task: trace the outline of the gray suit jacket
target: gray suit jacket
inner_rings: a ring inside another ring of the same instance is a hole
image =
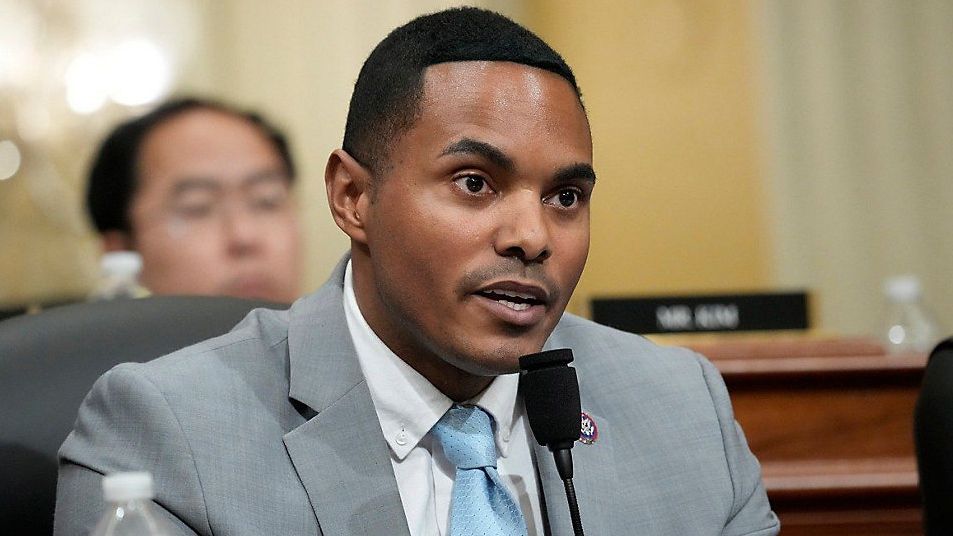
[[[227,334],[144,364],[122,364],[100,377],[83,403],[74,429],[61,448],[55,526],[57,535],[87,535],[102,512],[100,475],[123,470],[150,470],[155,478],[157,506],[184,534],[253,535],[408,535],[388,450],[348,332],[342,304],[343,263],[327,284],[286,311],[256,310]],[[681,349],[659,347],[637,336],[618,331],[566,314],[547,343],[547,348],[573,348],[583,408],[597,423],[599,435],[595,444],[574,447],[575,483],[584,528],[590,535],[776,535],[779,525],[769,506],[756,462],[734,420],[727,391],[716,369],[702,357]],[[537,468],[549,534],[572,535],[564,488],[548,451],[537,449]]]

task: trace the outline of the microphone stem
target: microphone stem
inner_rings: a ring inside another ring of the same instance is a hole
[[[573,477],[573,465],[571,451],[572,442],[568,446],[562,445],[555,448],[550,447],[554,456],[554,460],[559,476],[563,480],[567,498],[575,536],[584,536],[579,509],[572,479]]]
[[[567,499],[568,500],[571,519],[575,536],[584,536],[577,500],[572,479],[568,478],[563,481],[564,483]]]

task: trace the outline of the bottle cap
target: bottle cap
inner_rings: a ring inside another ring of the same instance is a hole
[[[121,275],[136,276],[140,272],[142,265],[142,261],[141,257],[138,253],[131,251],[115,251],[105,253],[100,260],[100,267],[103,274],[110,275]]]
[[[883,289],[885,294],[891,301],[898,302],[911,302],[919,300],[923,291],[918,276],[908,274],[889,277],[885,279]]]
[[[107,502],[120,502],[141,499],[151,499],[153,496],[153,479],[149,472],[139,471],[141,472],[128,472],[114,473],[103,477],[102,483],[104,498]]]

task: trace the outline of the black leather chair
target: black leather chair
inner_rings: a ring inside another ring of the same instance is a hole
[[[132,361],[146,361],[199,341],[227,332],[255,307],[284,308],[288,306],[265,302],[215,297],[165,297],[68,305],[51,309],[36,315],[15,317],[0,322],[0,533],[24,535],[51,534],[57,472],[56,452],[73,427],[79,405],[96,379],[115,364]]]
[[[924,505],[924,529],[927,536],[953,534],[953,337],[939,344],[930,355],[916,407],[914,424],[916,451],[920,484]]]

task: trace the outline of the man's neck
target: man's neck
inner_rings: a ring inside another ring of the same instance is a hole
[[[407,329],[396,324],[387,311],[375,306],[368,298],[376,292],[367,279],[358,276],[354,258],[352,257],[351,271],[353,290],[359,311],[367,324],[377,337],[399,358],[421,375],[442,393],[455,402],[461,402],[471,399],[487,388],[496,376],[475,375],[453,365],[451,360],[411,336],[400,336],[406,333]]]

